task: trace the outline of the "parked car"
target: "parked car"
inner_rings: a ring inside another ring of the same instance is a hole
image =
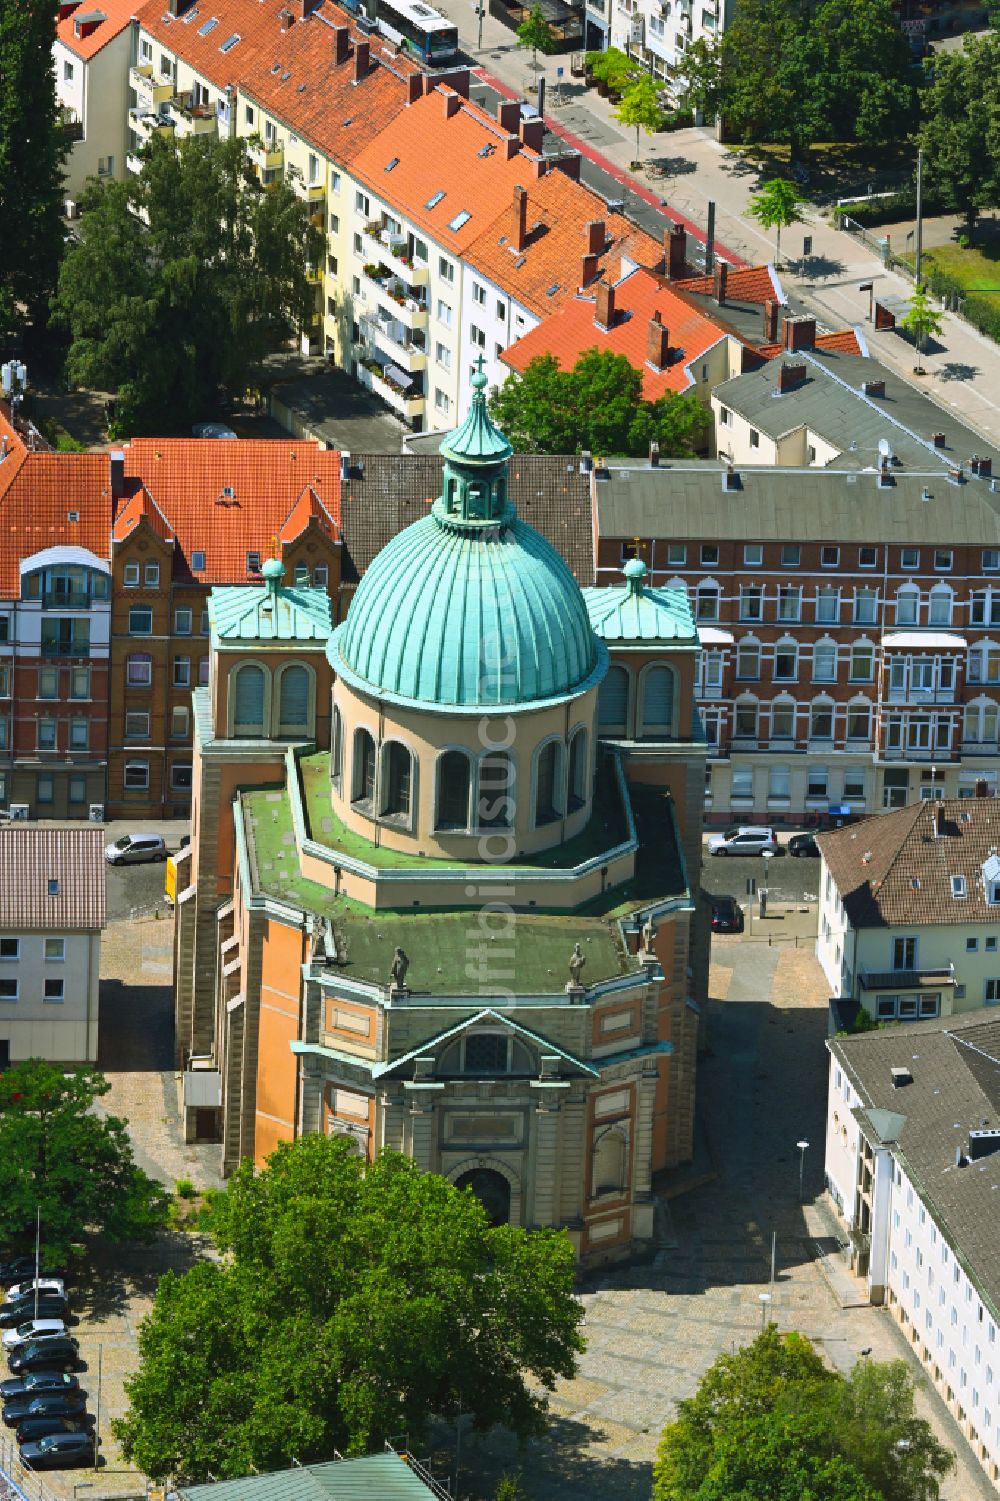
[[[236,439],[238,435],[232,428],[225,424],[218,422],[211,421],[195,424],[192,428],[192,434],[195,438],[204,439]]]
[[[105,848],[105,860],[112,865],[118,865],[164,861],[168,858],[165,840],[157,834],[126,834]]]
[[[59,1371],[45,1370],[34,1372],[30,1372],[18,1377],[13,1377],[0,1381],[0,1402],[5,1403],[22,1398],[28,1400],[45,1395],[75,1392],[81,1392],[80,1384],[77,1376]]]
[[[787,848],[790,855],[796,857],[818,858],[820,853],[819,848],[813,835],[808,833],[801,833],[793,836],[788,842]]]
[[[728,933],[741,933],[744,928],[744,915],[740,906],[732,896],[712,896],[711,903],[711,928],[713,932]]]
[[[69,1372],[83,1369],[77,1341],[68,1335],[61,1338],[37,1340],[9,1351],[8,1364],[12,1375],[38,1371],[55,1372],[60,1371]]]
[[[27,1468],[36,1470],[68,1468],[83,1464],[92,1465],[95,1457],[95,1436],[89,1432],[50,1435],[33,1442],[25,1443],[20,1450],[20,1460]]]
[[[34,1282],[36,1262],[33,1255],[26,1255],[0,1264],[0,1285],[8,1288],[21,1282]],[[38,1274],[42,1278],[61,1278],[64,1274],[58,1269],[44,1269]]]
[[[38,1319],[30,1318],[22,1324],[12,1329],[7,1329],[2,1336],[3,1345],[8,1352],[20,1346],[32,1342],[43,1342],[49,1339],[65,1337],[67,1333],[66,1326],[62,1319]]]
[[[66,1299],[59,1297],[39,1297],[36,1310],[35,1300],[33,1295],[13,1303],[0,1306],[0,1329],[16,1328],[26,1320],[36,1317],[46,1319],[63,1319],[67,1312]]]
[[[37,1279],[37,1285],[40,1296],[52,1296],[65,1297],[65,1282],[60,1278],[52,1276],[45,1276]],[[6,1304],[12,1304],[34,1295],[36,1280],[30,1280],[17,1283],[9,1287],[6,1298]]]
[[[30,1394],[5,1402],[2,1411],[2,1420],[6,1427],[16,1426],[28,1416],[76,1416],[86,1411],[86,1394],[79,1390],[63,1393],[53,1393],[37,1396]]]
[[[16,1426],[16,1437],[19,1444],[38,1440],[49,1435],[63,1433],[85,1433],[94,1427],[93,1416],[81,1410],[79,1418],[55,1415],[35,1415],[25,1418]]]
[[[742,855],[755,856],[767,851],[777,853],[780,848],[774,829],[767,826],[738,826],[734,829],[710,836],[708,843],[709,853],[714,856],[737,856]]]

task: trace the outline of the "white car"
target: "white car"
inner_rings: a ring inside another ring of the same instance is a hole
[[[3,1332],[3,1346],[9,1352],[29,1342],[44,1341],[48,1339],[65,1338],[68,1332],[62,1319],[31,1319],[14,1329]]]
[[[65,1284],[62,1279],[50,1278],[37,1279],[39,1298],[56,1296],[65,1298]],[[36,1280],[24,1281],[12,1287],[7,1291],[6,1302],[11,1303],[33,1295],[36,1287]]]
[[[727,832],[710,836],[708,843],[709,853],[713,856],[755,856],[767,851],[774,854],[780,847],[773,829],[767,826],[740,826]]]

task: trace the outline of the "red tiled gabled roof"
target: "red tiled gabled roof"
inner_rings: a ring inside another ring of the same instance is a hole
[[[340,455],[309,440],[233,440],[140,438],[124,446],[126,486],[136,481],[144,485],[176,538],[175,573],[190,574],[192,552],[205,553],[205,568],[194,575],[200,582],[225,584],[247,581],[246,554],[253,551],[266,558],[311,488],[329,529],[340,533]],[[132,500],[131,496],[119,506],[119,518]]]
[[[136,491],[120,508],[115,518],[112,533],[115,541],[120,542],[125,540],[140,520],[145,519],[162,538],[172,541],[174,537],[172,529],[144,484],[140,484]]]
[[[694,382],[688,366],[724,338],[734,337],[683,298],[676,295],[670,285],[641,267],[614,287],[615,316],[609,329],[600,328],[595,321],[596,300],[593,294],[582,294],[567,303],[504,352],[503,359],[515,371],[523,371],[534,357],[551,353],[562,369],[571,369],[581,355],[592,348],[624,355],[643,374],[643,397],[652,401],[668,392],[685,392]],[[672,351],[679,351],[661,371],[647,363],[649,329],[654,313],[658,313]]]
[[[512,200],[514,186],[534,179],[540,155],[522,146],[509,160],[506,155],[507,134],[492,116],[441,83],[399,113],[353,163],[353,174],[436,240],[461,255]],[[461,215],[468,216],[453,229],[448,226]]]
[[[57,39],[83,61],[88,60],[128,28],[130,21],[136,10],[134,0],[96,0],[92,5],[83,0],[81,4],[62,4],[56,30]]]
[[[866,356],[868,351],[862,347],[856,330],[852,328],[830,332],[817,334],[815,344],[816,350],[859,356]]]
[[[0,598],[17,598],[20,592],[19,561],[51,546],[68,545],[83,547],[105,561],[109,558],[111,513],[108,461],[106,454],[26,453],[5,493],[0,490],[0,528],[4,540],[0,552]],[[5,466],[0,464],[0,485]]]
[[[171,16],[166,0],[148,0],[137,12],[140,28],[163,46],[163,50],[181,57],[199,76],[221,89],[241,78],[260,50],[270,48],[273,37],[280,35],[279,6],[261,4],[259,0],[213,0],[210,5],[193,0],[178,16]],[[234,35],[240,39],[225,53],[220,48]],[[214,18],[216,23],[207,31],[203,30]]]
[[[784,294],[770,266],[764,265],[745,268],[727,267],[727,297],[735,301],[758,303],[762,306],[767,301],[774,299],[785,302]],[[676,282],[679,290],[698,295],[712,295],[714,288],[713,275],[703,275]]]
[[[29,828],[16,825],[0,828],[0,926],[4,931],[35,930],[58,932],[64,930],[101,930],[106,924],[106,888],[104,864],[104,831],[96,828]]]
[[[314,521],[325,534],[335,539],[340,534],[337,524],[310,484],[303,492],[287,517],[278,534],[278,540],[284,544],[292,542]]]
[[[521,250],[515,250],[515,210],[513,196],[494,220],[468,247],[464,259],[524,306],[543,317],[575,295],[583,280],[583,257],[588,248],[588,224],[604,223],[606,231],[604,246],[588,280],[618,280],[623,273],[623,259],[652,269],[663,261],[663,246],[617,212],[609,212],[605,201],[560,170],[551,170],[539,179],[522,184],[527,199],[527,237]]]
[[[26,458],[28,450],[22,438],[7,418],[4,412],[0,409],[0,449],[3,453],[0,463],[0,500],[7,493]]]

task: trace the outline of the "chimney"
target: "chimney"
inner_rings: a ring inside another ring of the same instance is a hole
[[[335,64],[339,66],[347,60],[350,50],[350,28],[346,26],[336,26],[334,30]]]
[[[935,448],[942,449],[946,447],[946,434],[939,432],[933,434],[932,442]]]
[[[461,103],[461,96],[448,87],[441,90],[444,103],[444,113],[446,119],[450,119],[458,113]]]
[[[780,304],[776,299],[770,298],[765,300],[763,314],[763,342],[772,343],[777,341],[778,337]]]
[[[669,333],[667,328],[662,323],[658,309],[653,314],[648,326],[646,360],[653,369],[660,371],[666,368],[670,361]]]
[[[519,153],[521,144],[519,134],[511,134],[505,137],[504,148],[505,160],[512,160]]]
[[[538,117],[520,121],[520,133],[522,145],[528,149],[539,153],[542,151],[544,135],[544,121]]]
[[[518,132],[520,119],[520,104],[518,100],[506,100],[502,99],[497,103],[496,117],[501,130],[507,133]]]
[[[581,286],[585,288],[595,279],[599,270],[599,258],[597,254],[587,253],[582,256],[582,267]]]
[[[303,20],[308,18],[318,7],[322,2],[322,0],[301,0],[301,16]]]
[[[514,250],[520,252],[524,250],[526,244],[527,232],[528,194],[522,185],[515,185],[513,197],[513,229],[511,237]]]
[[[354,67],[353,80],[355,84],[360,83],[367,75],[369,69],[370,55],[370,44],[368,40],[359,41],[355,44],[354,59]]]
[[[731,492],[740,490],[741,486],[740,474],[734,468],[732,462],[728,462],[722,476],[722,487],[724,491]]]
[[[973,456],[970,460],[970,468],[972,473],[982,478],[990,478],[992,473],[992,459],[978,456]]]
[[[595,326],[600,329],[606,331],[613,326],[615,315],[615,291],[614,287],[602,281],[597,288],[595,314]]]
[[[803,382],[806,378],[807,370],[806,365],[792,365],[780,360],[777,372],[777,390],[779,394],[783,394]]]
[[[470,71],[468,67],[452,69],[447,73],[445,81],[458,95],[467,100],[469,99],[470,85]],[[428,78],[428,84],[432,81]]]
[[[717,302],[720,307],[725,304],[726,298],[728,275],[728,264],[720,261],[716,264],[714,272],[714,295]]]
[[[407,80],[408,105],[412,105],[422,97],[423,89],[423,75],[420,73],[413,73]]]
[[[587,249],[586,254],[599,255],[604,251],[606,244],[606,226],[603,220],[588,221],[585,230],[585,234]]]
[[[667,236],[666,254],[668,275],[670,280],[682,279],[686,273],[686,233],[683,224],[675,223],[671,227]]]
[[[280,29],[283,33],[288,31],[292,26],[294,22],[294,16],[291,10],[285,8],[280,11],[279,16]]]
[[[554,159],[556,167],[575,182],[580,180],[581,157],[579,152],[572,152],[562,154]]]
[[[885,398],[885,380],[866,380],[862,386],[863,394],[868,397],[877,398]]]
[[[109,456],[111,495],[113,500],[119,500],[124,496],[125,461],[125,455],[123,450],[112,450]]]
[[[815,348],[816,326],[816,318],[786,316],[783,323],[783,344],[786,349],[792,352]]]
[[[659,467],[660,450],[658,442],[654,440],[650,442],[649,451],[649,462],[651,467]]]

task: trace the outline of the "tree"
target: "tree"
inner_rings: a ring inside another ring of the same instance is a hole
[[[573,1373],[582,1342],[571,1245],[563,1233],[490,1227],[479,1199],[392,1153],[365,1165],[344,1139],[316,1135],[280,1146],[259,1174],[247,1163],[235,1173],[219,1212],[218,1245],[227,1257],[161,1280],[153,1308],[139,1330],[140,1369],[127,1384],[130,1411],[115,1427],[126,1455],[151,1476],[185,1479],[232,1477],[343,1452],[365,1454],[393,1433],[420,1433],[431,1415],[471,1414],[479,1430],[502,1421],[522,1438],[544,1430],[546,1390]]]
[[[803,14],[801,0],[742,0],[720,41],[720,106],[727,127],[741,140],[790,143],[793,157],[824,134],[825,114],[814,40]]]
[[[722,100],[720,47],[717,40],[699,37],[680,57],[676,66],[675,82],[680,91],[679,98],[682,107],[701,113],[705,120],[712,121],[719,115]]]
[[[904,1362],[860,1361],[848,1378],[825,1367],[807,1339],[797,1334],[781,1335],[773,1324],[750,1345],[714,1361],[693,1397],[680,1402],[676,1419],[664,1429],[654,1470],[653,1501],[775,1501],[933,1501],[939,1494],[938,1481],[953,1467],[953,1457],[935,1438],[927,1422],[914,1416],[914,1386]]]
[[[829,138],[840,141],[856,140],[873,147],[906,137],[916,124],[916,91],[913,81],[913,60],[910,46],[902,34],[890,0],[826,0],[817,9],[811,32],[819,52],[818,84],[824,89]]]
[[[89,1067],[66,1070],[36,1058],[20,1063],[0,1075],[0,1239],[6,1244],[33,1241],[38,1208],[41,1212],[42,1241],[52,1259],[61,1259],[86,1230],[96,1230],[112,1241],[149,1240],[166,1222],[168,1193],[135,1165],[124,1120],[94,1113],[94,1102],[111,1088],[99,1071]]]
[[[636,132],[636,166],[639,166],[639,131],[643,128],[649,135],[662,127],[663,113],[659,104],[656,84],[649,74],[645,74],[628,85],[619,104],[614,111],[616,118],[627,127],[634,127]]]
[[[56,285],[64,235],[62,222],[63,164],[68,143],[57,112],[53,43],[59,9],[58,0],[0,0],[0,261],[0,349],[29,323],[39,326],[46,322],[49,299]]]
[[[933,81],[922,97],[923,122],[917,138],[924,151],[925,181],[932,182],[950,208],[963,215],[970,239],[974,236],[977,219],[984,208],[1000,204],[1000,34],[990,32],[979,38],[966,37],[963,49],[935,55]]]
[[[751,197],[750,213],[766,229],[777,227],[775,263],[780,263],[780,236],[782,228],[803,220],[798,207],[800,200],[794,184],[786,179],[774,178],[764,182],[761,191]]]
[[[925,339],[930,335],[940,335],[943,325],[942,316],[930,303],[925,283],[918,283],[912,295],[908,312],[899,320],[899,326],[912,334],[916,345],[917,355],[916,373],[923,374],[922,357]]]
[[[251,385],[261,358],[307,320],[315,306],[315,288],[307,281],[307,267],[321,256],[321,233],[308,220],[308,207],[283,183],[263,192],[249,184],[243,142],[198,136],[175,145],[157,136],[147,147],[141,175],[129,182],[93,183],[87,195],[80,243],[67,254],[59,280],[55,318],[71,335],[66,371],[71,382],[116,392],[119,431],[164,431],[164,414],[181,431]]]
[[[536,4],[517,30],[518,44],[523,47],[530,47],[532,54],[532,69],[537,72],[537,53],[540,49],[545,56],[555,51],[557,40],[553,29],[544,18],[540,5]]]
[[[563,370],[551,354],[532,359],[523,373],[512,373],[490,399],[491,413],[518,451],[562,454],[586,450],[604,456],[646,456],[651,442],[658,441],[662,456],[691,456],[706,444],[708,418],[704,408],[695,396],[669,394],[654,401],[645,400],[642,393],[643,375],[625,356],[594,348],[582,354],[571,370]]]

